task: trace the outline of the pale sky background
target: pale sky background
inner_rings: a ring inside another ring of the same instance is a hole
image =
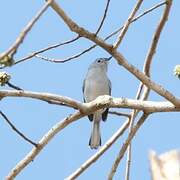
[[[62,64],[55,64],[47,62],[34,58],[31,60],[4,70],[12,76],[11,82],[26,90],[42,92],[48,92],[71,97],[78,100],[82,101],[82,83],[89,65],[95,59],[101,57],[110,57],[107,53],[99,47],[90,52],[70,62]],[[88,148],[91,125],[87,118],[83,118],[72,124],[66,128],[53,139],[34,160],[17,176],[16,180],[24,180],[41,179],[45,180],[56,179],[62,180],[75,170],[86,160],[97,151]],[[150,176],[148,156],[150,150],[154,150],[160,154],[173,149],[179,149],[180,145],[179,135],[180,117],[178,113],[158,113],[150,116],[143,126],[138,132],[133,141],[133,156],[131,174],[131,179],[135,180],[140,179],[150,180]],[[25,98],[6,98],[1,101],[0,108],[16,126],[20,130],[34,141],[38,141],[53,125],[74,111],[73,109],[54,105],[50,105],[44,102]],[[152,79],[156,82],[162,85],[177,96],[180,94],[179,90],[180,82],[173,74],[174,65],[179,64],[180,21],[179,0],[174,0],[169,19],[161,36],[157,51],[152,64]],[[29,53],[59,42],[63,42],[75,36],[50,7],[33,28],[26,38],[15,57],[16,60],[23,57]],[[32,1],[28,0],[24,1],[17,1],[7,0],[1,2],[0,11],[0,20],[1,24],[0,33],[0,52],[4,51],[12,44],[23,28],[42,6],[44,1]],[[133,64],[141,70],[154,31],[161,15],[163,8],[161,8],[135,22],[128,31],[119,49],[132,65]],[[19,160],[21,160],[33,147],[20,137],[0,118],[0,145],[1,149],[0,158],[0,179],[3,179]],[[106,1],[84,1],[80,0],[72,1],[68,0],[64,1],[58,1],[69,15],[80,25],[91,31],[96,30],[104,12]],[[113,58],[109,66],[108,74],[112,84],[112,96],[117,97],[121,97],[134,98],[136,93],[139,82],[134,76],[118,65]],[[78,178],[80,180],[88,180],[95,179],[102,180],[106,179],[109,172],[119,150],[127,135],[126,132],[102,157]],[[128,16],[136,1],[125,1],[111,0],[108,16],[100,33],[100,37],[104,37],[122,25]],[[81,40],[68,46],[50,51],[44,54],[48,57],[61,59],[77,53],[83,50],[87,47],[92,44],[89,40],[81,39]],[[127,119],[120,117],[109,115],[107,122],[102,124],[101,132],[102,134],[102,144],[104,144],[111,136],[123,123]],[[114,179],[124,179],[125,167],[125,157],[119,166]],[[138,14],[151,7],[161,1],[149,0],[144,2]],[[149,99],[154,100],[165,100],[152,91]],[[112,38],[109,42],[112,43],[116,38]],[[1,89],[9,89],[6,87],[1,87]]]

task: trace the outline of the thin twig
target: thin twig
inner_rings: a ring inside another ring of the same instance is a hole
[[[16,90],[23,90],[23,89],[17,86],[12,84],[13,83],[7,82],[6,84],[10,87]]]
[[[132,116],[128,113],[120,112],[114,111],[110,111],[107,113],[119,116],[124,116],[128,118],[130,118]]]
[[[16,61],[14,64],[15,66],[17,64],[25,61],[32,58],[33,57],[39,54],[52,49],[62,46],[69,44],[73,42],[74,42],[80,38],[79,34],[78,36],[77,36],[74,38],[64,42],[49,46],[40,50],[36,51],[25,57]]]
[[[1,115],[4,119],[15,132],[26,141],[33,145],[33,146],[37,147],[38,145],[38,144],[34,142],[27,137],[14,126],[16,125],[13,125],[13,124],[1,110],[0,109],[0,113]]]
[[[136,13],[140,7],[143,1],[144,0],[138,0],[135,6],[129,16],[123,27],[123,28],[119,35],[117,40],[114,44],[114,46],[113,44],[114,49],[117,49],[126,33],[128,29],[130,24],[131,24],[131,22],[133,19]]]
[[[42,15],[47,9],[52,0],[48,0],[46,4],[45,2],[45,4],[35,16],[27,25],[22,31],[18,37],[17,38],[13,45],[5,52],[0,55],[0,59],[3,59],[5,56],[10,55],[12,58],[13,56],[16,52],[20,45],[21,44],[22,44],[25,38],[29,32],[32,28],[33,26],[39,19]]]
[[[143,113],[143,114],[139,120],[138,120],[137,124],[133,127],[126,140],[123,144],[114,163],[108,176],[108,180],[112,180],[115,173],[119,164],[125,153],[130,143],[138,130],[142,125],[145,121],[149,114]]]
[[[65,103],[54,100],[46,100],[46,102],[50,104],[63,106],[68,107],[70,106],[66,104]],[[74,107],[72,108],[78,110],[78,108],[76,107]]]
[[[128,128],[129,122],[128,120],[123,123],[123,124],[111,137],[98,151],[81,165],[80,168],[79,168],[66,178],[64,179],[69,180],[73,180],[75,179],[81,174],[91,165],[99,159],[115,142],[125,131]]]
[[[105,9],[103,17],[99,26],[95,34],[97,35],[101,29],[105,20],[105,19],[107,15],[108,7],[109,9],[110,0],[107,0],[106,8]]]

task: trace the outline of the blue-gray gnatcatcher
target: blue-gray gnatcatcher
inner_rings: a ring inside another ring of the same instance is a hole
[[[108,61],[112,58],[111,57],[109,58],[101,58],[97,59],[90,65],[85,79],[84,78],[83,89],[84,101],[87,102],[89,102],[97,98],[98,96],[103,95],[111,95],[111,83],[107,76]],[[91,149],[97,149],[101,144],[100,128],[100,124],[101,118],[104,122],[107,118],[108,112],[108,108],[104,109],[101,109],[97,111],[92,114],[88,115],[89,120],[92,121],[93,121],[93,127],[91,135],[89,142],[89,147],[90,145]]]

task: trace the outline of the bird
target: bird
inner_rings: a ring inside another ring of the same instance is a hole
[[[94,61],[89,67],[85,78],[83,82],[83,94],[84,102],[87,103],[92,101],[101,95],[111,95],[111,82],[108,77],[107,74],[109,60],[113,57],[108,57],[110,58],[99,58]],[[108,114],[108,108],[98,110],[92,114],[88,115],[89,120],[93,123],[92,130],[89,142],[89,145],[91,149],[98,149],[99,146],[101,146],[101,142],[100,125],[101,120],[106,121]]]

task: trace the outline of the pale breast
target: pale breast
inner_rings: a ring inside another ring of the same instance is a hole
[[[87,78],[85,82],[84,97],[86,102],[89,102],[93,100],[99,96],[102,95],[108,95],[109,93],[109,83],[108,79],[106,75],[102,78],[99,76],[92,76],[94,75],[87,77]]]

